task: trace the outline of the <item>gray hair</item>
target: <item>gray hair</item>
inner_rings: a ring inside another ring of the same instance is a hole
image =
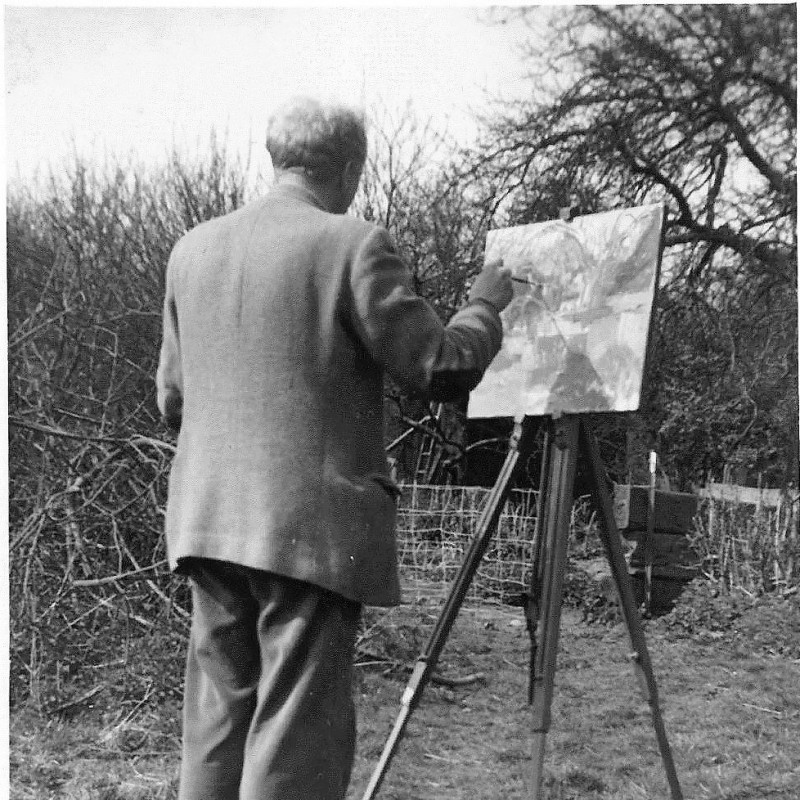
[[[296,98],[281,106],[271,117],[267,125],[266,145],[275,169],[295,169],[303,172],[311,179],[320,182],[326,182],[341,175],[347,162],[352,161],[363,164],[367,151],[367,144],[364,119],[362,115],[351,109],[337,105],[325,105],[311,98]]]

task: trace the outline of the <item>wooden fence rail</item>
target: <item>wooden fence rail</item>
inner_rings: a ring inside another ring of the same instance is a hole
[[[699,490],[698,494],[702,497],[713,500],[728,502],[759,507],[780,508],[786,501],[797,504],[800,493],[796,490],[791,490],[784,492],[778,489],[767,489],[756,487],[749,487],[726,483],[717,483],[713,482]]]

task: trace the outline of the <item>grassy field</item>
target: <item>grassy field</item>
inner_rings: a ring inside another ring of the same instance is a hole
[[[752,605],[745,599],[713,598],[706,593],[681,606],[670,616],[645,623],[667,729],[685,795],[688,799],[762,800],[800,796],[800,613],[796,596]],[[11,799],[60,798],[71,800],[166,800],[175,797],[179,739],[179,695],[183,655],[179,639],[146,641],[122,663],[99,665],[91,679],[75,685],[71,700],[45,713],[26,707],[12,709],[10,729]],[[485,679],[455,688],[428,686],[379,795],[387,800],[521,799],[530,796],[526,788],[530,741],[527,696],[528,639],[521,610],[501,605],[462,609],[440,664],[440,674],[453,678],[482,674]],[[646,799],[669,797],[647,707],[631,674],[626,633],[620,624],[588,623],[578,609],[565,607],[551,731],[546,756],[546,796],[552,800],[587,798]],[[358,667],[359,744],[350,797],[360,797],[397,713],[408,674],[398,665],[413,660],[439,610],[416,605],[401,607],[374,621]]]

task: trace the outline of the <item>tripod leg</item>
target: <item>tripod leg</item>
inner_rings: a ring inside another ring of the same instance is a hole
[[[567,417],[555,420],[553,441],[551,446],[547,509],[545,515],[546,523],[540,556],[543,573],[541,589],[541,644],[537,651],[531,692],[533,732],[531,798],[538,800],[542,788],[544,757],[546,738],[551,722],[551,710],[557,655],[562,603],[563,580],[566,564],[577,452],[579,419]]]
[[[497,527],[500,516],[519,464],[524,462],[531,451],[535,426],[532,419],[520,417],[516,420],[509,451],[499,476],[484,505],[472,542],[432,633],[425,650],[419,657],[401,701],[401,710],[362,799],[371,800],[378,792],[404,731],[411,714],[416,706],[433,671],[480,562]]]
[[[548,495],[547,484],[549,475],[550,432],[546,427],[543,442],[541,468],[536,507],[536,516],[533,540],[533,550],[531,562],[531,572],[528,591],[523,597],[526,625],[530,640],[529,682],[528,697],[529,706],[533,704],[534,679],[537,654],[537,630],[541,606],[541,597],[543,578],[543,561],[542,557],[544,534],[546,528],[545,513],[545,499]]]
[[[581,423],[581,445],[586,458],[594,502],[601,521],[600,534],[617,589],[621,610],[634,653],[633,657],[636,676],[648,701],[658,744],[673,800],[679,800],[683,797],[659,705],[657,688],[647,647],[614,515],[612,502],[607,489],[607,478],[594,435],[584,419]]]

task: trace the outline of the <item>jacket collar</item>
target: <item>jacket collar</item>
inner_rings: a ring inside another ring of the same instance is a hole
[[[313,190],[299,183],[285,181],[276,184],[270,189],[269,194],[273,196],[288,199],[292,199],[315,207],[324,211],[328,210],[324,204],[316,195]]]

